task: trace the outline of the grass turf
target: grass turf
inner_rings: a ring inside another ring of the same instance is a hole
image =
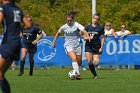
[[[98,70],[97,72],[99,76],[99,78],[97,79],[93,79],[91,74],[89,70],[83,71],[81,71],[81,74],[82,80],[70,80],[67,75],[69,70],[70,69],[63,69],[45,70],[41,70],[38,69],[34,70],[34,76],[28,76],[28,70],[25,70],[25,72],[23,76],[17,76],[18,72],[18,70],[13,70],[15,71],[9,70],[6,74],[6,76],[11,86],[12,93],[139,93],[140,89],[140,71],[138,70],[117,70],[119,71],[113,70]]]

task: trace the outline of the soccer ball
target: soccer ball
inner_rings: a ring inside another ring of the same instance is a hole
[[[78,75],[78,73],[74,70],[70,70],[68,74],[68,77],[71,79],[76,79],[76,78]]]

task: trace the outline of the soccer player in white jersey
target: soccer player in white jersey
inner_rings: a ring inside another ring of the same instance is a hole
[[[79,67],[79,63],[80,65],[82,61],[81,50],[80,34],[85,35],[89,38],[89,37],[88,33],[83,29],[85,29],[82,25],[77,22],[74,22],[74,17],[73,13],[70,12],[70,14],[69,12],[66,18],[67,18],[67,23],[65,25],[61,26],[57,33],[56,34],[53,41],[52,46],[53,47],[55,47],[55,43],[59,35],[59,34],[63,32],[65,37],[65,40],[64,47],[67,54],[72,60],[72,66],[75,71],[79,74],[76,78],[78,80],[82,79],[80,77]]]

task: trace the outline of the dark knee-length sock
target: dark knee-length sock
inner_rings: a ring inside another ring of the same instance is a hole
[[[29,75],[32,75],[33,73],[34,61],[32,62],[30,62],[30,70]]]
[[[24,70],[25,60],[20,60],[20,72],[22,72],[23,74]]]
[[[89,64],[90,71],[91,71],[94,76],[98,76],[97,75],[95,68],[93,64]]]
[[[0,80],[0,87],[2,91],[2,93],[11,93],[10,85],[9,84],[7,80],[6,79],[5,77],[3,80]]]

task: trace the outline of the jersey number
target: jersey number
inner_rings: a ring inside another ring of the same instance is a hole
[[[14,13],[14,22],[20,22],[21,20],[20,11],[13,11]]]

